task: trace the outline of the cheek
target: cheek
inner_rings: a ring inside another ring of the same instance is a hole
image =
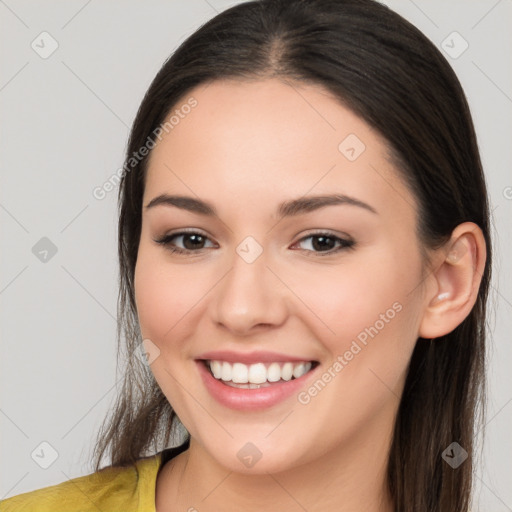
[[[290,286],[316,319],[314,336],[326,349],[333,362],[341,355],[350,368],[342,372],[353,377],[352,383],[372,381],[376,377],[367,370],[372,369],[387,378],[392,386],[397,385],[407,364],[416,339],[419,325],[419,307],[421,303],[412,292],[419,282],[420,260],[412,258],[404,262],[392,249],[385,254],[381,253],[364,261],[347,258],[346,265],[319,268],[316,272],[302,272],[298,269],[290,276]]]
[[[188,396],[180,382],[186,382],[186,372],[194,369],[183,365],[181,356],[186,344],[186,340],[193,332],[190,328],[189,322],[191,306],[197,302],[198,288],[197,280],[190,280],[187,273],[162,261],[163,257],[150,248],[146,250],[142,245],[139,250],[134,279],[135,297],[140,328],[143,339],[150,339],[159,349],[159,355],[151,365],[151,372],[163,393],[189,431],[195,434],[194,425],[194,407],[190,405]],[[195,395],[197,391],[188,383],[186,388]]]
[[[345,425],[347,429],[359,428],[379,410],[392,404],[401,393],[405,374],[416,339],[418,324],[418,304],[409,294],[412,288],[414,269],[410,269],[409,282],[402,276],[401,281],[385,262],[375,262],[374,266],[365,266],[361,269],[339,269],[326,275],[317,272],[314,277],[305,277],[301,282],[297,281],[297,294],[321,320],[313,336],[321,343],[329,355],[317,380],[308,388],[304,389],[298,398],[310,414],[333,424]]]
[[[323,325],[323,334],[320,339],[324,338],[327,333],[336,339],[345,340],[354,336],[361,330],[377,321],[381,313],[385,313],[397,301],[404,298],[404,286],[397,281],[383,263],[376,262],[372,265],[347,264],[329,268],[323,268],[319,267],[317,271],[301,272],[297,270],[290,278],[290,288],[294,290],[297,296],[310,310],[318,318],[319,324]]]
[[[162,347],[163,342],[167,339],[171,339],[178,328],[182,329],[186,322],[187,315],[198,301],[201,296],[202,287],[200,280],[191,278],[190,273],[175,265],[171,265],[165,261],[165,257],[141,246],[138,257],[134,278],[135,296],[139,321],[143,338],[149,338]]]

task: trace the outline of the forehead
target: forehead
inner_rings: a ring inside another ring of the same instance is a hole
[[[365,122],[320,86],[300,83],[285,83],[276,79],[257,81],[222,80],[199,86],[188,93],[175,105],[167,117],[168,129],[151,153],[146,183],[145,200],[162,193],[191,193],[216,203],[215,198],[229,199],[233,206],[258,209],[269,207],[285,199],[312,193],[344,193],[372,203],[376,209],[391,210],[398,214],[412,216],[414,200],[389,159],[384,139]],[[184,107],[194,103],[194,108]]]

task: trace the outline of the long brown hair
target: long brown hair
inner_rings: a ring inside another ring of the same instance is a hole
[[[119,194],[119,241],[120,284],[118,308],[118,356],[126,362],[120,394],[98,434],[95,450],[95,469],[99,471],[103,457],[108,454],[111,465],[125,465],[167,447],[173,440],[173,429],[179,420],[146,365],[135,355],[141,339],[134,296],[134,274],[141,229],[142,201],[148,156],[135,163],[130,160],[164,122],[171,111],[196,85],[225,78],[254,79],[276,77],[324,86],[386,139],[399,171],[418,201],[418,234],[424,248],[436,248],[448,240],[455,226],[469,220],[481,227],[487,246],[487,259],[476,303],[467,318],[452,332],[435,340],[418,339],[411,359],[395,425],[388,467],[388,486],[398,511],[467,512],[471,497],[475,430],[483,423],[485,371],[486,307],[491,269],[491,248],[487,191],[469,106],[457,77],[438,49],[414,26],[382,4],[372,0],[264,0],[241,3],[217,15],[185,40],[158,72],[140,106],[131,131]],[[440,455],[454,441],[467,451],[469,458],[455,470]]]

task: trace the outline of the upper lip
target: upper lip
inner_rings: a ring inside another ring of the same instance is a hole
[[[224,361],[232,363],[238,362],[246,364],[251,364],[261,362],[303,362],[314,361],[314,359],[305,357],[293,356],[287,354],[265,351],[242,352],[228,351],[210,351],[202,354],[197,357],[198,360],[213,360]]]

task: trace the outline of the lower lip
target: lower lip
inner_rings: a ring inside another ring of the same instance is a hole
[[[198,365],[201,376],[206,387],[213,398],[223,405],[230,408],[240,410],[258,410],[271,407],[285,400],[291,396],[298,393],[315,369],[311,370],[301,377],[285,382],[273,384],[271,386],[255,389],[245,389],[232,387],[213,377],[203,361],[195,361]]]

